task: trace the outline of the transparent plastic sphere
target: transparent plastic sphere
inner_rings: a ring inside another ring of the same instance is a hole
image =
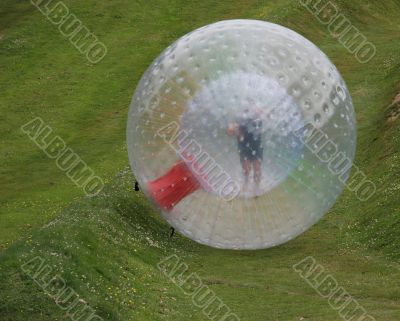
[[[316,222],[327,212],[343,189],[354,157],[356,141],[355,117],[351,98],[345,84],[336,68],[320,49],[296,32],[276,24],[252,20],[228,20],[209,25],[185,35],[165,50],[152,64],[141,79],[131,103],[128,120],[127,141],[131,167],[143,191],[161,211],[162,215],[172,226],[191,239],[213,247],[235,249],[254,249],[272,247],[290,240],[303,232]]]

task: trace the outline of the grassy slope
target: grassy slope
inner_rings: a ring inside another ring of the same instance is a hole
[[[38,115],[54,129],[55,135],[60,135],[74,151],[107,181],[128,162],[125,144],[125,130],[127,110],[135,85],[151,61],[172,41],[193,29],[222,18],[239,17],[241,12],[253,5],[252,1],[238,1],[234,4],[216,4],[209,0],[196,5],[179,1],[120,1],[116,3],[89,1],[67,1],[67,5],[74,14],[108,46],[108,55],[100,64],[92,65],[76,50],[41,13],[27,1],[7,0],[0,5],[0,27],[2,38],[0,42],[1,66],[0,83],[2,95],[0,105],[2,115],[0,119],[1,153],[0,194],[1,208],[0,247],[4,247],[34,226],[40,226],[74,198],[83,194],[53,163],[18,128]]]
[[[7,1],[2,6],[6,20],[0,19],[1,33],[6,36],[0,43],[1,63],[6,72],[0,76],[8,80],[2,87],[1,160],[5,165],[0,173],[3,184],[0,188],[4,204],[1,214],[1,241],[10,242],[25,234],[28,226],[39,226],[50,219],[56,211],[82,193],[16,128],[35,115],[41,116],[96,170],[106,178],[113,177],[117,168],[121,168],[127,163],[124,142],[125,116],[133,87],[148,64],[167,44],[195,27],[217,20],[238,17],[267,19],[293,28],[321,46],[338,66],[349,86],[355,102],[359,124],[359,144],[357,163],[377,185],[379,191],[373,200],[361,204],[352,193],[345,193],[326,218],[298,239],[275,249],[252,252],[219,251],[201,246],[179,237],[170,242],[166,234],[167,228],[156,216],[141,195],[132,191],[129,171],[122,171],[99,197],[75,201],[59,215],[55,223],[42,229],[34,229],[33,235],[13,245],[0,256],[0,320],[62,320],[64,314],[36,285],[20,272],[20,263],[39,254],[107,320],[206,320],[176,286],[158,274],[156,263],[167,254],[178,253],[243,320],[337,320],[341,319],[290,267],[306,255],[313,255],[378,320],[398,320],[400,291],[399,272],[394,262],[383,258],[383,253],[398,257],[399,236],[395,231],[399,213],[397,192],[399,171],[399,125],[386,123],[384,110],[397,91],[397,75],[400,58],[396,38],[400,29],[392,12],[398,7],[394,1],[368,5],[366,1],[338,2],[342,10],[378,47],[378,56],[367,65],[358,64],[297,1],[263,3],[254,1],[184,3],[171,1],[143,2],[120,1],[112,3],[68,2],[69,7],[110,47],[107,59],[95,66],[90,65],[43,17],[24,2]],[[353,242],[358,241],[384,251],[364,250]]]

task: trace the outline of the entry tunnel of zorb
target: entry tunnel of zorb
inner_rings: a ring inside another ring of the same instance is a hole
[[[184,36],[164,51],[147,70],[137,88],[130,107],[127,134],[128,151],[132,169],[144,192],[160,210],[164,218],[183,234],[194,240],[214,247],[236,249],[254,249],[272,247],[287,241],[302,233],[324,215],[333,204],[342,190],[354,157],[356,138],[354,112],[350,95],[338,71],[326,56],[311,42],[293,31],[278,25],[254,20],[230,20],[216,23],[196,30]],[[244,130],[248,141],[243,141]]]

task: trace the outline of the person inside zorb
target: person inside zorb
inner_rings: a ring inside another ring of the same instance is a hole
[[[199,189],[228,201],[236,198],[258,198],[282,182],[296,165],[297,160],[300,156],[302,146],[292,133],[294,129],[302,127],[303,123],[295,102],[275,80],[257,74],[240,71],[220,76],[198,88],[194,96],[183,105],[179,116],[175,122],[177,129],[173,139],[168,140],[174,145],[170,152],[176,151],[177,161],[161,176],[147,182],[149,193],[158,206],[165,210],[171,211],[182,200]],[[225,195],[220,192],[229,191]],[[167,123],[166,128],[172,127]]]
[[[244,179],[242,188],[244,192],[248,189],[249,179],[251,171],[253,171],[253,179],[256,190],[258,190],[262,176],[262,168],[261,163],[263,158],[262,135],[262,126],[261,109],[251,113],[247,107],[240,118],[239,117],[235,123],[230,124],[227,130],[228,135],[232,136],[236,136],[240,161],[243,171]]]

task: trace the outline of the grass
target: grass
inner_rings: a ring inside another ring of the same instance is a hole
[[[398,77],[400,62],[398,37],[400,26],[396,14],[400,6],[397,1],[334,1],[340,9],[377,47],[377,56],[366,65],[359,64],[298,1],[201,1],[65,1],[70,10],[107,45],[109,53],[101,63],[92,66],[28,1],[4,0],[0,6],[0,110],[0,160],[2,165],[0,173],[0,248],[0,320],[66,320],[66,314],[19,267],[32,257],[39,256],[105,320],[207,320],[182,291],[158,271],[157,264],[163,257],[176,253],[243,320],[290,320],[337,321],[341,317],[291,267],[306,256],[312,256],[377,320],[392,321],[399,320],[400,274],[398,267],[400,238],[399,233],[399,122],[387,122],[386,108],[400,90]],[[319,45],[335,63],[343,75],[353,97],[358,119],[358,146],[356,163],[377,186],[377,194],[367,202],[360,203],[352,192],[346,191],[324,219],[297,239],[279,247],[261,251],[221,251],[196,244],[180,236],[169,239],[167,227],[140,193],[134,193],[130,171],[126,168],[125,125],[128,105],[134,88],[147,66],[171,42],[197,27],[220,19],[253,18],[269,20],[290,27]],[[107,182],[106,190],[98,196],[89,199],[20,131],[19,127],[36,116],[40,117]]]

